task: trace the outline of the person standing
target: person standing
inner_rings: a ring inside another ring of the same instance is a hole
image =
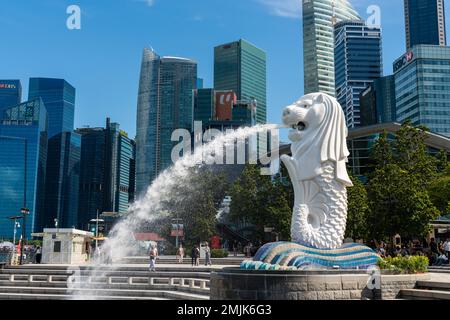
[[[36,263],[39,264],[41,263],[42,254],[41,247],[39,246],[37,246],[36,251]]]
[[[205,245],[205,266],[209,266],[213,265],[211,263],[211,250],[207,242]]]
[[[177,258],[179,263],[183,263],[184,253],[184,249],[181,243],[179,247],[177,250]]]
[[[152,245],[150,249],[150,255],[149,253],[150,259],[150,265],[149,267],[150,271],[156,271],[156,260],[158,255],[158,251],[156,247]]]
[[[196,265],[197,257],[197,250],[196,246],[193,246],[193,247],[191,251],[191,265],[194,266]]]
[[[448,237],[447,240],[444,242],[443,247],[443,248],[446,253],[448,259],[450,262],[450,240]]]
[[[200,262],[200,251],[199,246],[196,245],[196,258],[195,265],[198,266],[199,266]]]

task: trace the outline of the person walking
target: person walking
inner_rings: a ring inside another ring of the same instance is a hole
[[[211,250],[207,242],[205,245],[204,251],[205,249],[205,266],[209,266],[213,265],[211,263]]]
[[[156,271],[156,260],[158,255],[158,251],[156,247],[157,246],[152,245],[150,248],[149,256],[150,258],[150,265],[149,267],[150,271]]]
[[[179,247],[177,250],[177,255],[178,263],[183,263],[184,253],[184,249],[181,243]]]

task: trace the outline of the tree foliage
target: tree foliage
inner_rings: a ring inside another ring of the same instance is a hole
[[[366,223],[369,212],[369,208],[368,201],[367,192],[362,182],[358,179],[352,176],[351,175],[351,179],[353,183],[353,187],[347,189],[348,191],[348,209],[347,224],[345,236],[346,238],[359,239],[366,239],[367,233],[367,223]]]
[[[289,202],[288,190],[289,186],[285,186],[281,181],[272,180],[270,176],[265,176],[261,175],[259,166],[254,165],[247,165],[238,180],[231,187],[230,194],[232,201],[230,208],[230,217],[233,221],[238,222],[250,223],[256,228],[256,240],[264,240],[264,227],[271,227],[275,228],[275,232],[279,233],[280,238],[287,240],[290,238],[290,227],[292,208]]]
[[[398,233],[403,237],[409,238],[426,235],[429,230],[429,223],[440,214],[431,201],[427,188],[436,176],[436,159],[426,153],[425,136],[425,129],[421,127],[414,127],[407,121],[391,141],[386,133],[380,136],[375,145],[371,157],[374,166],[374,170],[370,177],[367,187],[369,203],[371,210],[367,221],[370,226],[369,234],[372,239],[379,240],[388,240]]]

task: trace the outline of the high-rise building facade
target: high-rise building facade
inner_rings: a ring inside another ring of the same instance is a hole
[[[45,208],[44,215],[40,221],[40,228],[54,227],[57,221],[60,228],[77,226],[80,159],[81,145],[81,137],[73,132],[74,126],[74,117],[76,89],[63,79],[43,78],[31,78],[29,82],[29,99],[41,98],[46,106],[48,115],[48,157],[46,173],[45,194]]]
[[[323,92],[335,97],[334,52],[334,25],[338,22],[345,20],[359,20],[360,17],[347,0],[303,0],[303,48],[304,70],[304,93]]]
[[[422,44],[446,46],[446,32],[445,15],[444,0],[404,0],[405,21],[406,39],[406,43],[407,51],[411,49],[413,46]]]
[[[22,89],[20,80],[0,80],[0,116],[3,110],[9,107],[17,105],[21,103]]]
[[[13,239],[13,221],[8,222],[8,217],[21,215],[21,208],[25,207],[31,211],[26,220],[26,238],[30,239],[31,233],[39,231],[38,224],[40,218],[43,214],[45,173],[47,156],[47,114],[45,106],[41,99],[35,99],[4,110],[0,112],[0,221],[0,238]]]
[[[344,110],[348,127],[351,128],[357,127],[361,125],[360,114],[359,95],[363,91],[376,79],[380,78],[383,75],[381,30],[379,27],[367,26],[364,21],[343,21],[335,24],[335,45],[334,54],[335,76],[336,97]]]
[[[395,78],[392,74],[375,80],[360,94],[360,102],[361,126],[366,126],[376,124],[396,122],[396,109],[395,86]]]
[[[29,94],[28,99],[30,100],[41,97],[47,109],[48,115],[49,129],[48,133],[50,138],[62,132],[72,132],[74,128],[74,121],[75,99],[76,92],[75,88],[63,79],[41,78],[31,78],[29,82]]]
[[[257,101],[256,119],[258,124],[263,124],[267,122],[267,89],[266,53],[247,41],[241,40],[225,44],[215,47],[214,52],[214,89],[220,91],[233,91],[236,95],[238,101]]]
[[[133,201],[134,187],[134,157],[135,153],[133,141],[128,137],[127,133],[120,129],[119,124],[110,122],[108,117],[106,124],[106,128],[85,128],[77,129],[76,132],[82,136],[80,184],[79,213],[79,224],[85,228],[91,219],[95,219],[98,211],[99,215],[105,212],[113,212],[121,214],[126,213],[129,207],[129,203]]]
[[[40,223],[41,231],[45,228],[54,228],[57,219],[59,228],[67,228],[78,227],[78,209],[79,183],[81,148],[81,136],[72,132],[62,132],[49,139],[48,144],[48,156],[46,173],[45,192],[45,211]]]
[[[447,136],[450,136],[450,47],[446,47],[431,45],[416,45],[408,52],[394,62],[397,121],[402,122],[409,119],[415,125],[423,125],[428,127],[432,132]]]
[[[197,62],[188,59],[176,57],[160,57],[153,50],[145,48],[143,55],[141,69],[137,113],[136,160],[136,195],[141,196],[157,175],[172,164],[171,153],[176,143],[171,141],[172,132],[176,129],[183,129],[192,130],[193,122],[193,92],[196,88],[197,82]]]

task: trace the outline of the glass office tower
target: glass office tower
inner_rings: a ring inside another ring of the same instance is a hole
[[[360,95],[361,126],[366,126],[376,124],[395,122],[397,117],[396,112],[395,83],[395,76],[390,75],[377,79],[364,90]]]
[[[75,99],[76,92],[75,88],[63,79],[39,78],[31,78],[29,82],[29,94],[28,99],[30,100],[41,97],[46,106],[48,114],[49,129],[48,133],[50,138],[62,132],[72,132],[74,128],[74,121]]]
[[[402,122],[409,119],[416,125],[425,125],[433,132],[450,137],[450,47],[446,47],[430,45],[415,45],[412,50],[401,57],[394,62],[397,121]]]
[[[30,239],[31,233],[41,231],[38,227],[38,220],[43,214],[44,188],[47,153],[47,114],[45,106],[41,99],[35,99],[7,109],[0,113],[0,221],[0,238],[13,239],[13,221],[7,221],[8,217],[21,215],[21,210],[24,206],[31,211],[26,221],[26,238]],[[19,228],[17,240],[20,236],[21,230]]]
[[[407,51],[411,49],[414,45],[425,44],[446,46],[446,28],[445,19],[444,0],[404,0],[405,21],[406,41]]]
[[[153,50],[145,48],[143,55],[141,69],[137,113],[136,160],[136,194],[141,197],[147,188],[160,172],[172,165],[171,152],[176,143],[171,141],[172,132],[176,129],[183,129],[192,130],[193,122],[193,92],[196,88],[197,82],[197,63],[188,59],[176,57],[160,57]]]
[[[0,116],[2,111],[8,107],[14,106],[20,104],[22,95],[22,89],[20,80],[0,80]]]
[[[382,52],[381,29],[378,27],[368,27],[364,21],[343,21],[335,24],[335,47],[334,54],[336,97],[343,109],[346,117],[347,125],[350,129],[361,125],[360,114],[360,108],[359,99],[360,93],[364,91],[370,83],[381,77],[383,73],[382,60]]]
[[[79,184],[80,165],[81,149],[81,136],[72,132],[62,132],[49,139],[48,146],[48,151],[47,170],[45,192],[45,215],[40,222],[41,229],[46,228],[53,228],[55,225],[55,219],[58,219],[58,226],[62,228],[67,228],[78,227],[78,206]]]
[[[334,55],[334,25],[338,22],[345,20],[360,20],[359,14],[355,11],[347,0],[303,0],[303,47],[304,69],[304,93],[323,92],[335,97]]]
[[[58,226],[62,228],[66,227],[70,228],[77,225],[78,205],[78,193],[81,140],[80,136],[73,133],[75,101],[76,92],[75,88],[63,79],[43,78],[31,78],[29,82],[29,99],[37,98],[41,98],[46,106],[48,114],[48,154],[46,183],[45,194],[45,215],[40,222],[40,228],[55,226],[55,219],[58,219]]]
[[[237,99],[241,101],[257,101],[257,107],[256,116],[258,125],[267,123],[267,96],[266,53],[252,44],[242,39],[237,41],[215,47],[214,52],[214,90],[226,91],[231,90],[237,95]]]
[[[135,182],[129,180],[134,174],[134,144],[125,131],[121,130],[119,124],[110,122],[108,117],[106,124],[106,128],[85,128],[77,129],[76,132],[82,136],[80,184],[79,213],[79,222],[83,227],[87,226],[90,220],[96,218],[97,209],[100,215],[104,212],[126,213],[128,209],[131,196],[129,192],[133,192],[134,187],[129,185]]]

